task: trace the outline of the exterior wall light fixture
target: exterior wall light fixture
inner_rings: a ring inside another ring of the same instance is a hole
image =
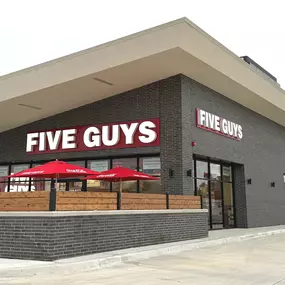
[[[247,184],[252,184],[252,179],[250,178],[248,179],[247,180]]]
[[[271,182],[271,187],[275,187],[275,182]]]
[[[169,177],[173,177],[174,176],[174,172],[173,169],[169,169]]]
[[[186,171],[186,175],[189,177],[192,177],[192,169],[190,169]]]

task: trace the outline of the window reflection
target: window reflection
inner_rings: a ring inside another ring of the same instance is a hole
[[[232,183],[224,183],[223,186],[224,204],[224,219],[225,227],[233,227],[234,225],[234,211],[233,198]]]
[[[222,196],[221,183],[217,181],[211,181],[211,198],[212,218],[212,222],[213,228],[219,228],[223,227],[223,215]]]
[[[0,181],[1,179],[0,188],[0,192],[7,192],[8,190],[8,179],[4,179],[9,175],[9,167],[7,166],[0,166]]]
[[[72,181],[68,180],[70,181],[65,182],[69,184],[67,185],[66,186],[67,189],[65,190],[72,191],[82,191],[83,189],[82,190],[83,185],[83,181]],[[62,188],[64,189],[64,185]]]
[[[139,170],[147,174],[155,177],[160,178],[161,174],[161,168],[160,157],[149,157],[145,158],[140,158],[139,163]],[[161,180],[159,179],[160,180],[156,180],[142,181],[144,180],[139,181],[139,191],[145,193],[151,193],[160,194],[161,192]]]
[[[115,159],[112,161],[113,167],[113,168],[118,167],[123,167],[135,170],[137,170],[137,159],[135,158],[123,158],[121,159]]]
[[[29,191],[29,178],[24,178],[20,177],[22,178],[10,178],[10,192],[25,192]],[[21,164],[19,165],[12,165],[11,170],[11,174],[17,173],[24,170],[29,168],[29,165],[27,164]],[[32,186],[31,191],[33,191],[36,189],[33,187]],[[8,189],[7,190],[8,192]]]
[[[210,166],[210,178],[214,180],[221,180],[221,166],[222,165],[218,164],[211,163]]]
[[[207,179],[208,177],[208,163],[204,161],[197,161],[196,164],[196,177],[198,178]]]
[[[99,180],[87,180],[87,191],[92,192],[109,192],[110,190],[110,182],[107,182]],[[89,169],[100,172],[110,169],[110,161],[108,160],[90,160],[89,162],[88,160],[87,166]]]
[[[197,179],[197,195],[202,196],[202,203],[203,209],[209,209],[209,191],[208,180],[205,180]],[[210,213],[208,211],[208,218],[210,217]],[[210,220],[209,218],[209,222],[210,224]]]
[[[228,182],[232,182],[232,175],[231,166],[223,166],[223,181]]]
[[[128,168],[133,170],[137,170],[137,159],[135,158],[124,158],[122,159],[114,159],[113,162],[113,168],[117,167],[119,166]],[[123,192],[137,192],[138,187],[138,183],[135,179],[135,181],[126,181],[122,182],[122,186]],[[120,182],[116,182],[112,183],[112,191],[116,192],[120,191]]]

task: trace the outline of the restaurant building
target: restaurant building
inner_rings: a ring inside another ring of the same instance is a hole
[[[209,224],[211,229],[234,227],[251,227],[284,224],[285,220],[285,94],[274,77],[248,57],[238,57],[187,19],[183,18],[115,41],[1,77],[0,82],[0,173],[1,177],[55,159],[63,160],[98,171],[120,166],[136,169],[161,178],[157,181],[124,182],[123,188],[125,192],[160,193],[191,195],[201,195],[203,207],[209,209]],[[60,180],[60,191],[118,191],[119,185],[100,181],[83,181],[79,179]],[[18,180],[12,179],[0,185],[2,192],[50,190],[51,180]]]

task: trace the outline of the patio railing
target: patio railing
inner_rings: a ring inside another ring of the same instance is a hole
[[[111,192],[72,192],[38,191],[34,191],[36,192],[0,193],[0,211],[76,211],[99,210],[153,210],[176,209],[201,209],[201,200],[199,196],[178,195],[160,194],[129,193]]]

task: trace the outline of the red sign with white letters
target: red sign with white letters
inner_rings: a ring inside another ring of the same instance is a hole
[[[26,152],[32,154],[50,153],[59,152],[67,152],[90,151],[106,149],[126,148],[152,146],[160,146],[160,119],[151,119],[122,123],[100,124],[62,129],[43,131],[28,133],[26,141]]]

